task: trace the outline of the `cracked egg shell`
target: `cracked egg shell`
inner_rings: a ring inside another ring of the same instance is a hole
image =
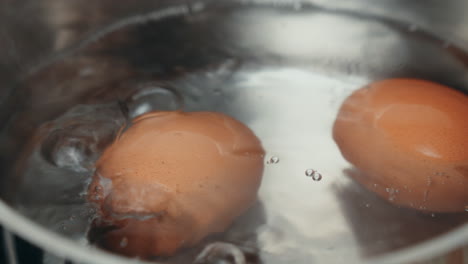
[[[170,256],[180,249],[192,246],[211,234],[223,231],[255,202],[262,178],[264,151],[259,140],[248,127],[236,120],[221,113],[207,112],[152,112],[137,118],[129,128],[110,146],[104,152],[96,164],[97,168],[88,192],[88,199],[99,208],[100,217],[94,223],[94,228],[107,229],[95,242],[103,248],[129,256],[136,256],[146,258],[154,256]]]

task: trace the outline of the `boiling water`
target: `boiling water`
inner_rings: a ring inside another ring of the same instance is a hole
[[[196,247],[171,258],[157,260],[172,263],[362,263],[368,259],[422,242],[460,226],[467,220],[466,215],[425,215],[412,210],[400,209],[360,187],[348,177],[351,167],[342,157],[331,136],[331,128],[341,102],[353,91],[376,79],[394,77],[417,77],[438,81],[460,89],[468,88],[468,80],[463,63],[464,53],[414,27],[354,14],[331,12],[304,5],[231,5],[211,7],[199,4],[188,10],[185,6],[175,7],[122,21],[83,42],[74,50],[34,71],[21,85],[19,95],[25,98],[5,135],[14,164],[4,196],[22,213],[54,231],[79,241],[87,241],[90,222],[96,217],[94,209],[86,201],[86,188],[93,173],[93,163],[132,117],[154,110],[216,111],[228,114],[250,127],[260,139],[267,152],[264,176],[258,203],[223,234],[211,237]],[[124,239],[120,246],[128,246]]]

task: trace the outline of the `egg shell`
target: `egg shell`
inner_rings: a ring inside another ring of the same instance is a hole
[[[205,112],[153,112],[137,118],[131,127],[109,147],[105,151],[97,163],[97,169],[89,188],[88,199],[99,207],[100,217],[95,223],[96,228],[110,227],[97,242],[102,247],[126,255],[147,258],[153,256],[170,256],[181,248],[192,246],[210,234],[224,231],[232,222],[255,202],[262,178],[264,151],[259,140],[250,129],[238,121],[221,113]]]
[[[394,204],[431,212],[463,212],[468,205],[468,97],[460,92],[445,86],[428,81],[413,79],[389,79],[373,83],[352,93],[342,104],[333,127],[333,137],[344,157],[362,172],[354,175],[355,179],[366,187]]]

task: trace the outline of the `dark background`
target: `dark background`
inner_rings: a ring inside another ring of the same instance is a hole
[[[38,264],[42,263],[42,258],[43,254],[41,250],[33,246],[27,242],[19,238],[15,238],[15,244],[17,251],[16,256],[19,264]],[[0,239],[0,263],[8,263],[6,256],[6,249],[4,243],[3,234],[3,230],[0,226],[0,232],[2,235],[2,239]]]

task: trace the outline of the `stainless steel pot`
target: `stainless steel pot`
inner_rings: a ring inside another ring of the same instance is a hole
[[[1,184],[0,221],[6,229],[47,251],[45,263],[60,263],[67,259],[80,263],[141,263],[89,247],[85,236],[92,213],[81,195],[92,173],[86,169],[98,155],[103,141],[109,141],[117,127],[107,124],[105,119],[120,120],[117,101],[138,109],[178,108],[180,104],[172,100],[181,96],[186,111],[207,110],[224,112],[237,118],[252,128],[261,139],[268,153],[267,159],[277,160],[267,165],[258,204],[227,231],[223,239],[241,235],[247,237],[238,243],[252,243],[263,263],[467,263],[468,228],[466,214],[448,215],[425,215],[397,208],[368,192],[349,179],[343,171],[350,166],[341,157],[331,139],[330,126],[340,102],[352,91],[373,80],[392,77],[414,77],[432,80],[468,92],[468,22],[465,15],[468,5],[466,1],[377,1],[364,0],[342,1],[159,1],[119,2],[103,0],[90,2],[49,0],[12,2],[0,1],[0,83],[1,155]],[[308,169],[316,169],[323,175],[321,181],[312,181],[303,174]],[[97,141],[88,138],[85,131],[104,125],[109,130],[97,130]],[[166,87],[175,93],[161,99],[159,91]],[[78,128],[67,129],[66,124],[71,120],[78,123]],[[136,101],[142,89],[151,91]],[[92,144],[97,150],[90,154],[86,151]],[[71,159],[70,152],[80,156],[79,161]],[[69,138],[77,139],[78,145],[69,144]],[[11,249],[10,237],[7,233],[6,240]],[[59,130],[59,136],[50,136]]]

